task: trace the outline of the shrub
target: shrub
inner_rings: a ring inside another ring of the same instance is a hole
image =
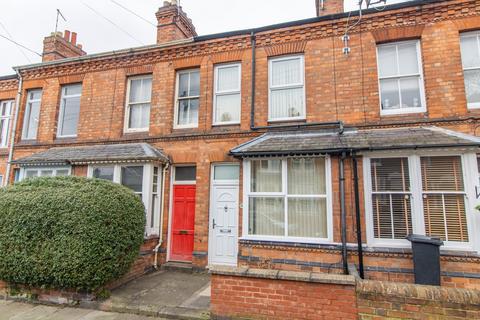
[[[0,279],[12,284],[20,284],[35,287],[63,289],[75,289],[85,291],[93,291],[126,273],[138,256],[143,239],[145,220],[143,204],[139,197],[126,187],[103,180],[74,177],[57,177],[28,179],[0,191]]]

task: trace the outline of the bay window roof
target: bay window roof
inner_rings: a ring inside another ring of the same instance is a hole
[[[362,130],[350,129],[346,130],[342,133],[330,130],[316,130],[268,132],[231,150],[229,154],[238,157],[273,156],[287,156],[317,154],[333,154],[345,151],[354,151],[358,152],[389,150],[436,148],[459,147],[467,147],[478,148],[480,144],[480,138],[473,136],[437,127],[432,126],[428,127],[418,127]]]
[[[122,144],[100,145],[89,146],[67,147],[56,147],[13,161],[13,163],[23,166],[54,165],[80,164],[97,163],[132,162],[144,162],[157,161],[163,163],[168,163],[170,158],[162,151],[146,143],[132,143],[130,144]]]

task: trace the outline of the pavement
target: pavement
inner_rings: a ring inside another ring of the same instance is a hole
[[[0,299],[0,320],[136,320],[169,319],[192,320],[209,319],[210,295],[210,276],[205,273],[189,273],[163,270],[142,277],[112,291],[109,299],[103,301],[83,302],[77,307],[63,306],[50,306],[9,301]]]
[[[116,313],[66,307],[62,307],[39,305],[0,300],[0,320],[147,320],[162,319],[137,315]]]

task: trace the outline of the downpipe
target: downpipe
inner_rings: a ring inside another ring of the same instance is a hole
[[[154,257],[154,267],[157,271],[158,269],[158,252],[160,248],[163,243],[163,231],[164,213],[165,203],[164,199],[165,195],[165,185],[166,185],[165,181],[166,173],[169,168],[169,163],[168,163],[164,166],[162,176],[162,184],[161,201],[162,201],[160,217],[159,239],[159,241],[155,248],[154,249],[155,256]]]
[[[17,90],[16,102],[15,106],[13,124],[12,129],[10,133],[10,144],[7,164],[6,173],[6,177],[4,180],[4,186],[8,186],[10,181],[11,169],[11,163],[13,159],[14,145],[18,119],[18,115],[19,113],[22,95],[23,85],[23,79],[20,72],[17,70],[15,70],[18,76],[19,80],[18,91]]]
[[[344,163],[346,156],[346,152],[342,152],[339,164],[339,179],[340,195],[341,217],[341,230],[342,252],[342,261],[344,274],[348,274],[348,262],[347,247],[346,224],[346,218],[345,195],[345,174]]]

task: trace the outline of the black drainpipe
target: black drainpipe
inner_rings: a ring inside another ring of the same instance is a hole
[[[346,219],[345,196],[345,178],[344,161],[346,157],[346,152],[342,152],[339,164],[339,180],[340,194],[341,216],[341,230],[342,252],[342,262],[343,266],[344,274],[348,274],[348,265],[347,246],[346,223]]]
[[[353,165],[354,183],[355,204],[356,216],[356,227],[358,252],[359,266],[359,274],[362,279],[364,279],[364,271],[363,250],[362,241],[361,220],[359,194],[358,170],[358,163],[357,158],[355,152],[352,152]]]

